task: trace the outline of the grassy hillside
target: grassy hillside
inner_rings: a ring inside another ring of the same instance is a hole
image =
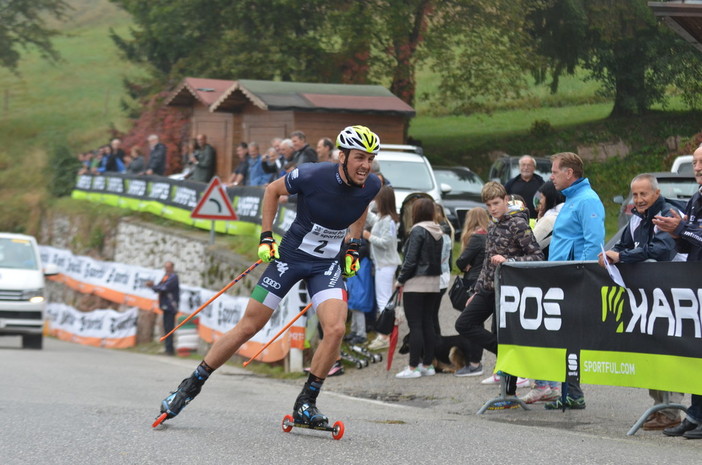
[[[109,138],[111,126],[125,130],[127,122],[121,112],[119,102],[123,94],[121,82],[124,76],[139,71],[121,61],[108,35],[110,26],[119,31],[125,31],[130,22],[130,18],[105,0],[68,0],[73,7],[68,22],[51,24],[65,33],[53,42],[62,55],[62,62],[52,65],[31,51],[24,55],[16,74],[0,68],[0,152],[0,214],[3,230],[35,232],[42,207],[47,199],[45,166],[48,155],[58,145],[68,146],[72,151],[84,150],[106,142]]]
[[[68,0],[73,7],[69,21],[53,24],[65,34],[54,41],[64,59],[53,66],[31,51],[24,56],[17,74],[0,69],[0,185],[0,216],[3,230],[35,232],[43,209],[49,200],[46,191],[46,160],[57,146],[67,147],[72,153],[85,150],[106,142],[112,127],[126,131],[128,122],[120,108],[120,100],[124,94],[122,78],[144,72],[121,60],[109,36],[109,27],[125,34],[130,24],[130,17],[106,0]],[[432,161],[469,166],[485,177],[492,157],[497,153],[546,155],[565,150],[576,150],[578,146],[622,139],[634,149],[631,158],[588,167],[596,188],[606,202],[610,216],[615,216],[616,208],[608,199],[613,195],[625,193],[632,172],[665,168],[667,154],[664,140],[670,136],[690,137],[702,128],[702,116],[698,113],[657,112],[645,117],[622,120],[606,120],[612,106],[598,93],[600,86],[596,81],[587,81],[583,72],[562,79],[559,93],[551,95],[546,85],[534,86],[518,99],[495,103],[493,115],[451,116],[432,106],[429,95],[436,90],[437,80],[431,72],[425,69],[418,72],[417,104],[418,116],[411,122],[410,135],[421,142]]]

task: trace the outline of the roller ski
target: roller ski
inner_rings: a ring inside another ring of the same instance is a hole
[[[353,351],[369,359],[371,363],[375,363],[382,362],[383,359],[382,354],[370,352],[366,347],[354,344],[349,348]]]
[[[357,369],[361,369],[369,365],[368,360],[364,359],[362,360],[353,356],[347,352],[341,351],[340,355],[342,360],[349,362],[355,365]]]
[[[304,401],[296,405],[293,415],[286,415],[282,421],[282,431],[289,432],[295,427],[303,428],[321,431],[331,432],[333,439],[338,440],[342,438],[345,430],[344,425],[341,421],[337,421],[333,426],[329,426],[328,418],[319,411],[314,403],[308,401]]]
[[[176,391],[173,392],[161,402],[160,414],[151,426],[155,428],[160,425],[166,420],[173,418],[179,414],[199,393],[206,378],[198,376],[197,371],[181,382]]]

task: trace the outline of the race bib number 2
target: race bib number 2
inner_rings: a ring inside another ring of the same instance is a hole
[[[346,235],[346,229],[342,230],[335,230],[326,228],[317,224],[313,224],[312,230],[305,235],[298,249],[308,254],[316,257],[329,259],[334,258],[338,255],[343,240]]]

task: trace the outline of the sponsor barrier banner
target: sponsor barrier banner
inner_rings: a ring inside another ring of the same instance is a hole
[[[70,306],[58,303],[49,303],[46,310],[47,334],[67,341],[93,346],[111,348],[125,348],[134,346],[136,342],[137,322],[138,309],[133,308],[121,313],[110,309],[100,309],[89,312],[81,312]]]
[[[175,180],[167,177],[113,173],[103,175],[79,175],[71,197],[133,210],[146,212],[203,229],[211,230],[212,221],[192,219],[190,214],[204,194],[208,184],[184,180]],[[239,219],[238,221],[215,221],[215,228],[217,232],[235,235],[255,235],[260,225],[261,207],[264,189],[258,186],[226,187],[226,192]],[[273,228],[276,234],[283,235],[296,215],[296,203],[289,203],[282,206]]]
[[[82,293],[95,294],[109,301],[149,311],[159,312],[156,294],[143,283],[149,280],[159,283],[165,271],[118,263],[95,260],[86,256],[75,256],[70,251],[47,246],[39,246],[43,263],[57,265],[60,275],[50,279],[64,284]],[[249,297],[222,295],[199,313],[199,336],[208,343],[213,342],[237,323],[243,315]],[[239,354],[246,357],[252,356],[293,317],[307,305],[309,298],[303,285],[298,282],[281,302],[266,326],[239,350]],[[257,360],[271,362],[283,359],[291,347],[303,349],[305,320],[301,318],[289,331],[265,350]],[[189,315],[214,295],[217,291],[181,284],[179,311]],[[97,336],[81,332],[87,327],[77,324],[57,329],[56,324],[61,318],[48,318],[49,333],[66,340],[83,341],[92,345],[108,345],[95,342]],[[79,312],[81,316],[90,319],[93,312]]]
[[[511,263],[501,266],[497,277],[496,288],[499,350],[496,369],[525,377],[554,381],[577,380],[583,383],[656,389],[668,391],[702,394],[702,382],[696,376],[702,372],[702,328],[700,315],[702,308],[702,289],[698,263],[656,262],[617,265],[626,287],[615,285],[604,269],[595,262],[534,262],[530,263]]]

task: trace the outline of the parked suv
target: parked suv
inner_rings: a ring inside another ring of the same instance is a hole
[[[455,238],[459,240],[467,212],[473,208],[485,208],[481,198],[481,191],[484,184],[481,178],[467,167],[459,166],[434,166],[434,174],[441,185],[446,184],[452,187],[450,191],[444,192],[443,199],[443,204],[448,213],[447,217],[451,222],[455,230],[456,235]]]
[[[22,347],[27,348],[41,349],[43,342],[42,333],[45,307],[44,282],[44,276],[57,274],[58,270],[55,265],[49,265],[43,270],[36,240],[32,237],[18,234],[0,233],[0,335],[22,335]]]
[[[411,227],[409,204],[419,196],[429,196],[436,202],[442,205],[442,194],[450,191],[451,187],[446,184],[439,184],[436,179],[431,165],[428,160],[423,154],[422,148],[409,145],[401,145],[381,144],[379,152],[375,159],[379,163],[381,173],[394,189],[397,209],[401,216],[400,225],[398,236],[402,243],[408,234]]]
[[[436,179],[431,165],[420,147],[408,145],[401,145],[381,144],[379,152],[375,159],[379,162],[381,174],[390,182],[395,192],[397,207],[399,211],[405,199],[410,193],[421,192],[429,194],[437,203],[441,203],[442,193],[450,191],[450,186],[446,185],[440,186]]]
[[[520,173],[519,166],[519,160],[523,155],[521,156],[504,156],[496,160],[491,166],[489,172],[488,179],[492,181],[497,181],[504,185],[511,179],[515,177]],[[536,166],[535,173],[542,177],[546,181],[550,179],[552,162],[549,158],[541,157],[534,157],[536,161]]]

